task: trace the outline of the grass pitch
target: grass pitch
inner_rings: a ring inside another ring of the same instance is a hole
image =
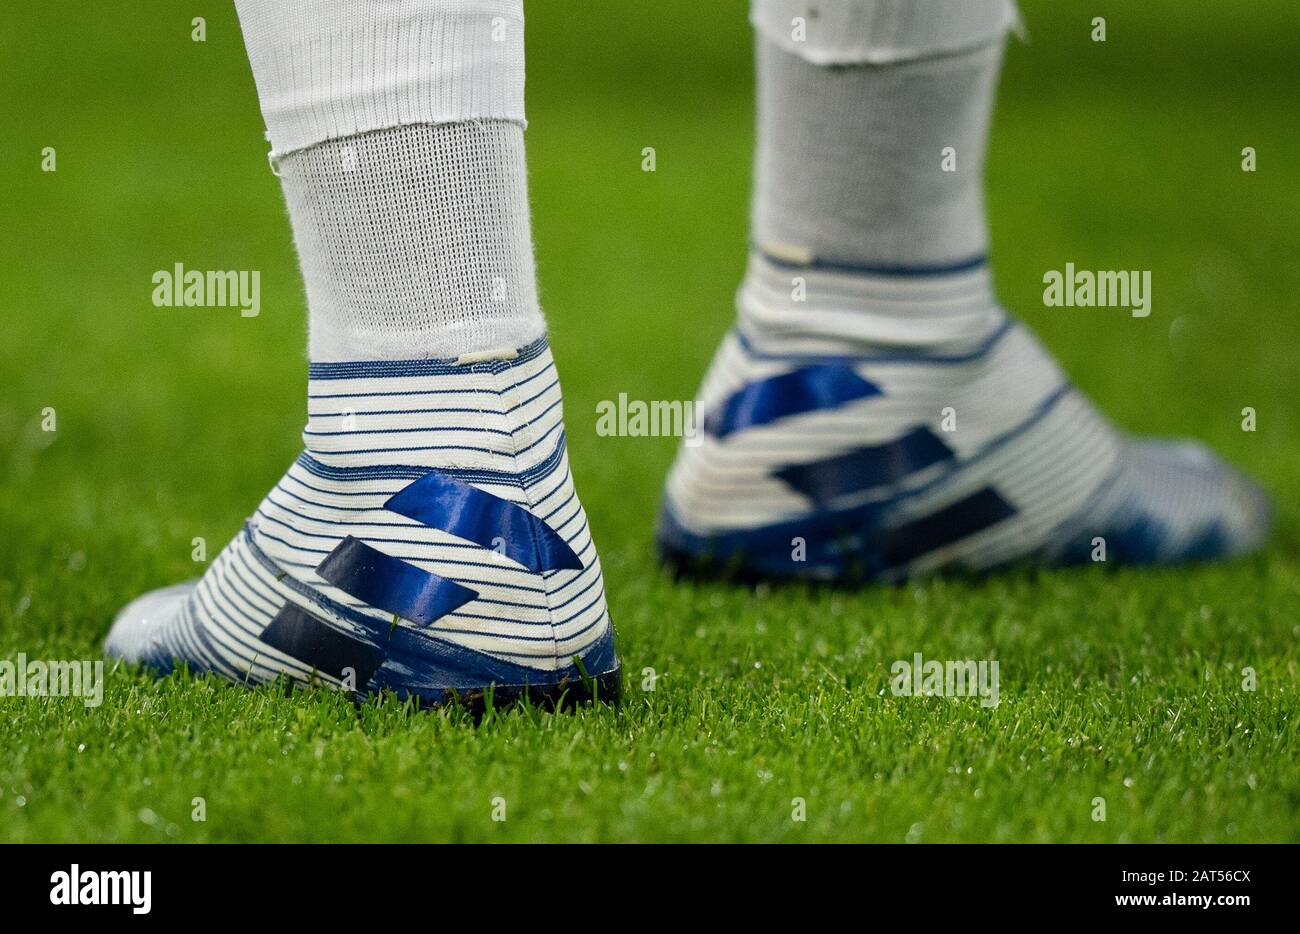
[[[625,706],[557,716],[515,708],[474,724],[456,711],[418,714],[392,701],[359,709],[337,694],[244,689],[205,679],[156,679],[110,666],[102,706],[88,710],[79,699],[0,698],[0,839],[15,841],[458,840],[1296,841],[1300,836],[1300,702],[1296,666],[1300,589],[1295,502],[1300,486],[1300,347],[1295,13],[1289,0],[1260,1],[1232,12],[1174,2],[1024,2],[1032,41],[1010,48],[988,170],[995,262],[1002,299],[1042,335],[1081,385],[1121,424],[1137,432],[1198,435],[1263,480],[1279,503],[1278,535],[1264,555],[1227,565],[1137,573],[1093,569],[840,591],[671,583],[651,559],[650,530],[673,441],[596,436],[595,404],[604,398],[689,399],[723,330],[743,265],[752,123],[750,40],[742,2],[575,5],[529,0],[529,161],[543,299],[564,384],[571,460],[601,551],[628,681]],[[15,5],[1,14],[0,73],[11,139],[0,151],[5,207],[0,268],[5,297],[0,368],[0,659],[95,659],[113,613],[136,593],[202,572],[190,556],[195,536],[215,555],[298,451],[305,381],[303,296],[277,183],[267,168],[260,116],[231,4],[208,5],[206,43],[191,42],[193,7],[154,1],[104,15],[57,2]],[[1041,275],[1064,266],[1153,270],[1153,314],[1042,307]],[[152,307],[150,275],[179,262],[193,268],[261,270],[261,313]],[[1001,703],[892,696],[888,667],[919,652],[930,659],[998,659]],[[1107,42],[1090,41],[1091,19],[1107,16]],[[656,147],[657,172],[641,172],[643,147]],[[56,149],[57,172],[39,171],[44,147]],[[1240,171],[1245,146],[1257,150],[1257,172]],[[1258,431],[1240,430],[1245,406],[1257,410]]]

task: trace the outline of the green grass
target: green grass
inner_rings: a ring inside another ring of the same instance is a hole
[[[650,531],[672,441],[595,436],[595,402],[611,398],[688,399],[731,314],[731,296],[743,266],[752,119],[749,37],[741,2],[575,5],[529,0],[530,171],[543,298],[565,387],[571,460],[601,550],[629,686],[625,706],[557,716],[512,709],[474,726],[460,713],[415,713],[392,701],[354,709],[343,697],[110,670],[103,706],[89,711],[78,700],[0,698],[0,840],[919,840],[1300,840],[1300,703],[1295,656],[1300,620],[1296,495],[1300,490],[1297,225],[1296,12],[1288,0],[1228,13],[1174,2],[1025,2],[1033,41],[1010,49],[992,147],[989,197],[1000,292],[1116,421],[1135,431],[1199,435],[1262,480],[1279,501],[1279,533],[1264,555],[1222,566],[1140,573],[1087,570],[840,591],[671,584],[651,559]],[[299,450],[305,378],[303,297],[278,187],[267,169],[255,94],[230,4],[141,3],[110,16],[64,2],[11,6],[0,29],[0,85],[6,97],[0,358],[0,658],[95,658],[113,612],[140,591],[197,574],[189,542],[202,535],[214,554]],[[1041,273],[1064,265],[1154,270],[1153,316],[1043,308]],[[178,261],[192,267],[261,269],[263,314],[153,308],[149,275]],[[920,651],[928,658],[997,658],[1002,704],[890,695],[889,665]],[[1092,16],[1108,16],[1109,42],[1087,41]],[[208,42],[189,41],[191,16],[208,17]],[[57,147],[58,172],[38,171],[42,146]],[[1238,170],[1244,145],[1258,148],[1259,172]],[[658,172],[640,172],[641,147],[657,147]],[[1255,406],[1260,430],[1242,433],[1239,411]],[[57,410],[57,433],[39,430],[44,407]],[[192,798],[206,799],[207,821],[191,821]],[[806,800],[807,821],[791,820],[792,798]],[[1257,671],[1258,690],[1241,690],[1244,667]],[[1090,819],[1097,796],[1107,799],[1107,821]],[[657,672],[656,690],[643,691],[643,668]],[[498,795],[509,819],[490,820]]]

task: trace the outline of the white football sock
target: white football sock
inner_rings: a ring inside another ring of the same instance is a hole
[[[538,303],[527,200],[523,129],[504,120],[436,125],[421,124],[377,131],[313,146],[281,159],[280,171],[307,291],[311,359],[317,361],[453,357],[463,353],[523,346],[545,333]]]
[[[757,249],[781,258],[882,269],[944,266],[977,259],[987,249],[981,184],[987,135],[1005,31],[1014,19],[1014,8],[1004,0],[970,0],[961,5],[975,30],[964,36],[954,34],[954,21],[928,18],[925,4],[823,3],[805,41],[789,41],[789,23],[777,28],[777,11],[792,4],[756,2],[758,128],[751,233]],[[858,44],[845,43],[846,35],[861,37]]]
[[[371,5],[319,0],[275,3],[243,0],[237,4],[277,167],[282,180],[307,291],[311,360],[324,361],[440,357],[520,347],[546,330],[538,304],[527,198],[523,134],[523,27],[521,2],[434,0]]]

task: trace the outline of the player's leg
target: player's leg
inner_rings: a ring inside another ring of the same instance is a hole
[[[525,178],[522,0],[424,0],[379,4],[337,0],[238,0],[238,9],[309,298],[310,362],[304,451],[201,580],[147,595],[123,610],[107,642],[110,654],[167,669],[174,659],[253,684],[284,674],[300,680],[318,679],[366,694],[386,689],[431,700],[495,685],[499,696],[525,684],[540,691],[580,693],[597,678],[607,698],[617,684],[617,667],[598,558],[569,473],[558,383],[538,305]]]
[[[1149,563],[1230,556],[1258,546],[1267,532],[1269,507],[1261,491],[1198,444],[1138,440],[1119,433],[1065,377],[1035,338],[997,304],[988,265],[982,182],[986,140],[1005,37],[1017,20],[1011,0],[753,0],[752,18],[757,34],[758,133],[749,267],[738,296],[738,321],[720,349],[700,391],[706,414],[703,444],[682,449],[668,480],[658,539],[669,560],[692,567],[727,568],[760,575],[895,579],[945,567],[986,568],[1021,559],[1071,563],[1104,553],[1109,562]]]

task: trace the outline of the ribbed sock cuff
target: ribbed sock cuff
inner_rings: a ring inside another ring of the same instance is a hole
[[[235,0],[274,157],[328,140],[401,125],[495,119],[524,123],[524,53],[522,0],[397,0],[380,4],[345,0]]]
[[[818,65],[883,64],[952,53],[995,42],[1010,30],[1019,28],[1020,19],[1014,0],[824,0],[814,7],[806,0],[752,0],[750,18],[754,27],[763,37],[790,53]]]

